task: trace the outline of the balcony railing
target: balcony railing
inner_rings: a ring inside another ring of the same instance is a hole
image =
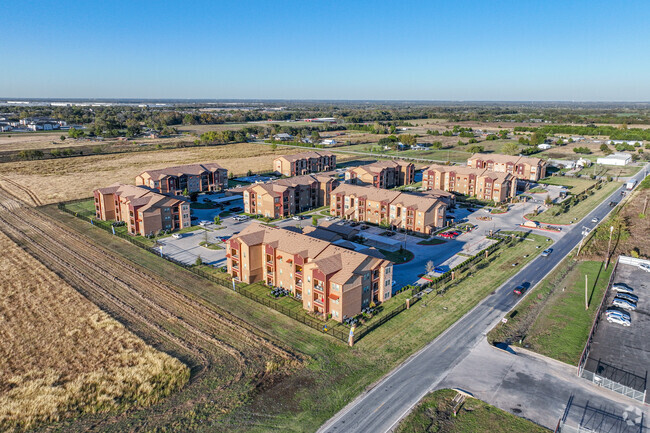
[[[315,287],[314,285],[314,289],[321,292],[324,292],[324,286],[320,285],[316,285]]]
[[[314,299],[314,303],[315,305],[324,306],[324,299],[320,299],[316,298],[318,299]]]

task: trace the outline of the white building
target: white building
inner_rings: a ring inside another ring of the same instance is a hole
[[[551,145],[546,143],[542,143],[542,144],[537,145],[538,149],[545,150],[551,149],[552,147]]]
[[[279,133],[281,134],[276,134],[274,137],[275,140],[280,141],[288,141],[292,139],[292,137],[290,134],[284,133]]]
[[[632,155],[628,153],[613,153],[613,154],[603,157],[597,159],[597,164],[607,165],[624,166],[628,164],[632,161]]]
[[[336,140],[332,139],[326,139],[322,140],[321,144],[326,145],[334,145],[336,144]]]

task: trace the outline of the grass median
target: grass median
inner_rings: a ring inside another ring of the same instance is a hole
[[[549,276],[506,316],[508,320],[506,324],[501,323],[488,333],[488,339],[491,343],[504,342],[531,350],[569,364],[576,365],[584,348],[595,316],[613,268],[604,269],[603,263],[595,261],[576,261],[571,255]],[[585,310],[585,275],[587,275],[587,297],[589,308]]]
[[[399,433],[439,432],[452,433],[471,433],[480,432],[503,433],[539,433],[550,432],[546,428],[497,408],[475,398],[467,397],[462,406],[457,409],[458,413],[454,414],[456,391],[448,389],[443,389],[431,393],[424,397],[416,408],[401,422],[396,430]]]

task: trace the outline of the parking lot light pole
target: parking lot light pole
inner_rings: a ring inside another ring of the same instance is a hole
[[[585,310],[588,310],[588,277],[586,273],[585,276]]]
[[[607,255],[606,262],[606,266],[605,268],[607,269],[610,259],[611,244],[612,240],[612,236],[614,229],[614,225],[610,226],[610,233],[608,245]]]

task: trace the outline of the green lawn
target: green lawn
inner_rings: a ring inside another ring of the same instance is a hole
[[[411,251],[405,249],[393,252],[387,250],[379,249],[380,252],[389,260],[395,263],[395,264],[399,264],[407,262],[413,259],[414,255]]]
[[[481,432],[500,433],[538,433],[549,432],[549,430],[534,423],[497,408],[475,398],[469,397],[454,417],[453,411],[455,404],[453,400],[458,393],[448,388],[430,393],[423,398],[418,405],[399,425],[396,431],[400,433],[426,433],[430,432],[453,433],[477,433]]]
[[[508,342],[513,345],[525,347],[542,354],[569,364],[576,365],[584,348],[595,316],[613,268],[611,264],[606,271],[601,262],[590,261],[576,262],[571,255],[513,310],[506,316],[509,321],[505,324],[501,323],[488,334],[488,341],[493,342]],[[587,275],[587,294],[589,302],[589,309],[585,311],[585,275]]]
[[[231,413],[222,413],[218,401],[200,408],[204,431],[264,432],[271,431],[315,431],[327,420],[369,386],[435,338],[531,260],[549,244],[543,236],[529,235],[527,241],[496,250],[483,265],[475,265],[460,273],[444,295],[429,294],[411,308],[399,314],[361,339],[351,348],[342,342],[298,322],[227,288],[214,284],[154,255],[58,210],[54,207],[45,207],[44,211],[114,252],[123,256],[165,278],[182,289],[183,293],[207,305],[242,319],[251,324],[263,334],[303,355],[306,364],[298,366],[286,377],[268,389],[255,391],[255,384],[249,384],[249,394],[240,397],[248,402]],[[175,419],[174,425],[166,426],[168,432],[182,432],[194,429],[197,408],[189,406],[185,415]],[[404,292],[396,297],[394,305],[398,305],[410,293]],[[183,393],[176,397],[179,405],[183,404]],[[210,271],[221,278],[225,275],[215,269]],[[295,307],[296,301],[281,298],[280,302],[293,302]]]
[[[559,224],[569,224],[580,220],[595,208],[599,204],[620,187],[620,182],[610,182],[604,183],[601,189],[595,190],[594,194],[574,205],[570,207],[566,213],[560,213],[560,206],[556,205],[552,205],[549,209],[535,216],[527,216],[532,220],[542,223]]]
[[[426,240],[425,240],[418,242],[418,245],[438,245],[446,242],[445,240],[434,238]]]
[[[596,181],[588,178],[582,178],[567,176],[552,176],[540,180],[538,183],[549,185],[555,185],[564,186],[568,188],[572,194],[576,195],[581,193],[588,187],[596,183]]]
[[[577,174],[584,175],[610,176],[611,176],[615,179],[618,177],[629,177],[635,175],[643,167],[639,166],[623,166],[625,167],[594,164],[590,167],[584,168],[577,172]]]

